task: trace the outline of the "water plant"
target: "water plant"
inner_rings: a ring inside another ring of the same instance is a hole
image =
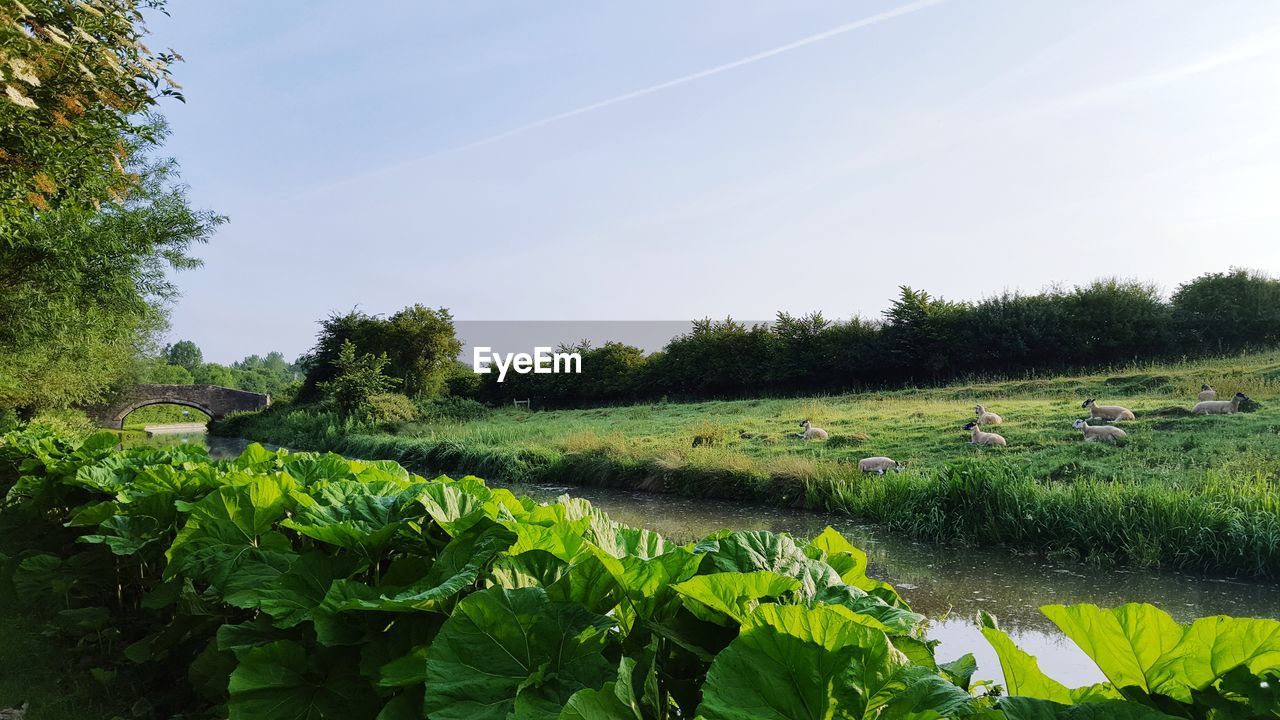
[[[0,445],[0,546],[7,557],[0,580],[28,604],[58,608],[52,623],[100,660],[99,673],[133,677],[149,704],[135,711],[158,717],[199,713],[241,720],[309,719],[506,718],[955,718],[1246,718],[1280,712],[1280,621],[1215,617],[1180,626],[1151,606],[1045,608],[1045,612],[1095,660],[1110,682],[1071,691],[1050,680],[985,617],[985,632],[1002,659],[1005,687],[973,682],[973,655],[939,664],[923,618],[891,586],[867,574],[867,556],[830,528],[803,545],[783,533],[719,531],[685,546],[613,521],[584,501],[566,496],[544,505],[471,477],[425,479],[392,462],[351,460],[332,454],[273,452],[253,444],[236,460],[213,462],[196,447],[115,449],[116,437],[100,433],[80,442],[31,429],[8,434]]]

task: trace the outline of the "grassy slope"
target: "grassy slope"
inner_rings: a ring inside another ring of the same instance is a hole
[[[774,475],[803,477],[855,471],[858,458],[884,454],[919,468],[935,467],[965,456],[999,457],[1027,466],[1038,479],[1068,479],[1089,476],[1126,481],[1199,484],[1211,469],[1233,475],[1278,474],[1280,463],[1280,355],[1266,353],[1233,360],[1133,369],[1118,373],[957,386],[935,389],[801,399],[729,401],[531,413],[504,409],[485,421],[463,424],[410,425],[400,429],[400,435],[460,443],[468,447],[549,449],[573,453],[599,450],[624,457],[657,459],[668,465],[691,464],[749,467]],[[1088,413],[1079,406],[1085,395],[1131,407],[1140,419],[1122,425],[1131,436],[1119,447],[1084,443],[1070,423]],[[1202,381],[1215,385],[1225,398],[1240,389],[1264,405],[1260,411],[1229,417],[1172,417],[1153,414],[1174,406],[1191,407]],[[972,447],[962,425],[973,417],[973,405],[979,401],[1005,417],[1005,424],[995,429],[1010,441],[1007,449]],[[829,442],[806,442],[795,437],[800,419],[808,417],[833,435]],[[691,447],[698,434],[719,438],[717,448]]]
[[[465,472],[496,478],[626,486],[790,504],[841,511],[932,539],[962,539],[1086,557],[1129,559],[1145,564],[1280,577],[1280,433],[1280,353],[1270,353],[1225,360],[1131,368],[1108,373],[819,398],[667,404],[552,412],[502,410],[479,422],[404,426],[397,435],[356,433],[307,412],[279,411],[230,423],[226,430],[299,448],[328,449],[364,457],[391,457],[423,470]],[[1119,446],[1083,442],[1070,421],[1086,414],[1079,404],[1086,395],[1133,408],[1140,420],[1123,424],[1131,436]],[[1167,408],[1190,408],[1202,381],[1213,384],[1225,398],[1241,389],[1263,405],[1259,411],[1228,417],[1187,417]],[[977,448],[960,427],[972,418],[975,401],[1004,416],[1009,448]],[[899,476],[863,477],[856,468],[858,458],[884,454],[910,463]],[[805,416],[832,433],[831,441],[805,442],[793,436]],[[716,439],[715,447],[691,447],[699,435]]]

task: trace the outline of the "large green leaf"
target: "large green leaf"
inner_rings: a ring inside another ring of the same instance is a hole
[[[284,521],[283,525],[316,540],[355,551],[370,559],[378,557],[390,541],[410,520],[422,516],[422,510],[415,497],[406,497],[404,486],[400,482],[388,481],[366,483],[357,481],[318,482],[308,494],[296,493],[299,506],[294,517]]]
[[[1024,697],[1008,697],[1000,700],[997,705],[1006,720],[1177,720],[1172,716],[1168,715],[1146,705],[1122,700],[1106,700],[1076,705],[1065,705],[1046,700]]]
[[[708,553],[704,568],[712,572],[746,572],[765,570],[795,578],[803,582],[799,592],[803,597],[812,598],[822,589],[843,583],[838,574],[824,562],[810,558],[789,536],[762,531],[730,533],[714,542],[714,550]]]
[[[497,519],[496,509],[483,498],[475,494],[470,493],[457,483],[440,483],[428,483],[420,488],[419,499],[435,522],[451,536],[457,536],[484,518]]]
[[[720,624],[729,624],[725,616],[736,624],[743,623],[763,599],[775,599],[796,591],[802,586],[799,580],[768,571],[761,570],[752,572],[726,572],[695,576],[683,582],[673,585],[672,589],[683,596],[685,606],[699,618]]]
[[[560,720],[641,720],[665,717],[667,712],[658,683],[655,664],[657,643],[656,638],[640,653],[638,660],[624,655],[620,661],[616,677],[597,690],[585,689],[579,691],[569,698],[560,714]]]
[[[353,658],[337,652],[308,651],[302,646],[290,641],[279,641],[246,650],[239,655],[239,662],[230,679],[228,709],[230,720],[350,720],[371,719],[378,711],[380,704],[369,683],[358,675]]]
[[[397,612],[416,610],[438,611],[462,591],[476,583],[483,568],[499,553],[510,547],[516,535],[502,526],[487,520],[483,520],[452,540],[423,577],[407,586],[371,587],[355,581],[341,580],[334,582],[320,609],[323,613],[356,610]]]
[[[460,602],[432,644],[427,661],[426,715],[437,720],[505,720],[519,705],[524,717],[555,717],[571,695],[584,688],[600,688],[613,669],[602,653],[612,620],[586,612],[576,605],[551,602],[542,588],[507,589],[495,587],[472,594]]]
[[[844,583],[867,592],[872,592],[889,601],[889,604],[906,609],[906,605],[893,587],[888,583],[871,578],[866,573],[869,565],[865,552],[853,545],[842,535],[831,527],[826,527],[823,532],[813,539],[805,549],[807,555],[826,563],[836,571]]]
[[[295,453],[287,456],[284,460],[284,466],[289,474],[305,486],[324,481],[350,480],[354,478],[350,462],[339,455],[328,453],[319,455],[311,453]]]
[[[881,628],[890,633],[909,635],[917,632],[925,620],[924,616],[901,607],[890,604],[880,597],[866,594],[863,590],[848,585],[840,585],[823,588],[814,599],[814,602],[842,607],[867,618],[875,620]]]
[[[1051,701],[1064,704],[1071,704],[1073,699],[1068,688],[1044,674],[1040,669],[1036,658],[1017,647],[1007,634],[994,627],[982,627],[981,632],[994,649],[1000,662],[1007,692],[1011,695],[1023,696]]]
[[[358,559],[350,555],[331,556],[316,550],[303,555],[284,572],[265,584],[240,588],[224,597],[228,604],[247,609],[258,609],[272,617],[277,627],[289,628],[311,618],[312,612],[321,604],[333,583],[348,577],[359,565]]]
[[[738,638],[716,657],[709,670],[698,715],[709,720],[823,720],[834,717],[863,717],[872,698],[883,689],[906,664],[905,658],[891,647],[885,635],[828,609],[766,604],[757,608],[744,624]]]
[[[1191,691],[1205,690],[1238,667],[1247,668],[1251,675],[1280,674],[1280,621],[1266,619],[1215,616],[1197,619],[1186,630],[1178,644],[1157,661],[1149,673],[1153,691],[1187,702],[1191,699]]]
[[[1151,673],[1156,663],[1183,640],[1184,629],[1165,612],[1151,605],[1132,603],[1108,611],[1087,603],[1073,606],[1049,605],[1041,610],[1095,662],[1113,685],[1118,688],[1136,687],[1149,693],[1153,684]]]

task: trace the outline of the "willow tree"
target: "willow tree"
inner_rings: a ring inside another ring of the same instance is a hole
[[[167,129],[154,107],[164,96],[182,97],[168,70],[177,54],[152,52],[141,42],[146,33],[142,10],[161,8],[155,0],[0,0],[0,318],[0,408],[58,406],[94,400],[123,378],[136,355],[165,323],[165,304],[176,294],[167,271],[199,264],[186,253],[193,243],[204,241],[223,218],[191,208],[173,162],[153,159]]]

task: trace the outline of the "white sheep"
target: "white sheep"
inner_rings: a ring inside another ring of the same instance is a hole
[[[1001,425],[1004,419],[998,414],[988,411],[983,405],[980,404],[975,406],[975,414],[977,418],[976,422],[980,425]]]
[[[1134,420],[1135,416],[1132,411],[1121,406],[1109,406],[1097,405],[1094,399],[1090,398],[1082,403],[1082,407],[1090,411],[1091,417],[1101,419],[1110,422],[1122,420]]]
[[[964,426],[964,429],[971,431],[971,444],[995,446],[1004,446],[1007,444],[1005,438],[999,434],[986,432],[982,431],[978,422],[970,422]]]
[[[1125,431],[1117,427],[1107,425],[1099,426],[1091,426],[1083,419],[1078,419],[1073,422],[1073,427],[1082,431],[1084,439],[1087,442],[1104,440],[1114,442],[1120,438],[1126,437]]]
[[[888,470],[892,470],[896,472],[901,471],[903,465],[887,457],[879,456],[861,459],[858,464],[859,470],[864,473],[875,473],[883,476]]]
[[[1239,407],[1242,401],[1249,400],[1242,392],[1237,392],[1231,400],[1224,401],[1220,400],[1203,401],[1196,404],[1192,410],[1192,414],[1202,414],[1206,415],[1215,414],[1233,414],[1239,411]]]
[[[827,439],[829,435],[826,430],[812,426],[809,420],[807,419],[799,423],[805,430],[798,436],[806,440],[821,439]]]
[[[1217,391],[1208,384],[1202,384],[1201,390],[1197,396],[1198,401],[1209,401],[1217,399]]]

